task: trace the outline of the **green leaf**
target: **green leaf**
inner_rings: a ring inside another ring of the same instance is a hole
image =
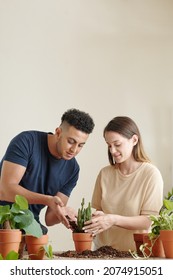
[[[19,214],[18,215],[14,217],[14,221],[16,226],[16,228],[22,229],[24,227],[28,226],[33,222],[34,218],[33,214],[30,210],[27,210],[23,211],[23,213]]]
[[[43,235],[41,227],[39,223],[34,219],[30,225],[25,227],[23,227],[23,231],[24,230],[26,234],[35,236],[36,237],[41,237]]]
[[[14,215],[15,214],[21,213],[19,212],[21,211],[19,205],[15,203],[14,204],[13,203],[11,207],[11,211]]]
[[[6,214],[10,213],[10,205],[6,205],[2,206],[1,204],[0,209],[0,215]]]
[[[169,200],[173,194],[173,187],[170,192],[169,190],[167,196],[165,196],[165,199]]]
[[[47,246],[45,244],[44,248],[46,253],[46,256],[50,259],[54,258],[53,257],[53,250],[51,245]]]
[[[166,208],[166,209],[171,210],[173,210],[173,201],[165,199],[163,202],[163,203]]]
[[[3,224],[4,220],[6,220],[6,218],[10,217],[10,206],[8,205],[4,205],[6,206],[0,206],[0,224]]]
[[[18,253],[14,251],[10,251],[7,255],[5,259],[8,260],[18,260],[19,256],[19,254]]]
[[[6,220],[10,220],[11,216],[10,210],[10,206],[8,205],[3,205],[5,206],[0,206],[0,224],[2,224],[3,226],[3,224]]]
[[[16,252],[12,250],[13,251],[11,251],[7,254],[5,258],[4,259],[0,253],[0,260],[18,260],[19,258],[19,254]]]
[[[151,221],[155,222],[158,221],[158,217],[153,215],[150,216]]]
[[[20,209],[25,210],[29,209],[28,208],[28,202],[26,198],[20,195],[16,195],[15,197],[15,201],[17,205],[18,204],[20,208]]]

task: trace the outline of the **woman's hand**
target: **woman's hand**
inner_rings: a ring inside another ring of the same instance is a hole
[[[101,211],[96,211],[93,215],[91,220],[86,222],[84,228],[83,226],[84,231],[90,233],[94,236],[108,229],[114,225],[115,221],[115,215],[109,214],[105,214]]]

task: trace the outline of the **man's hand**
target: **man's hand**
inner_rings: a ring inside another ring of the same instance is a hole
[[[64,204],[61,199],[57,196],[53,196],[53,202],[58,205],[62,207],[64,206]]]
[[[65,218],[65,213],[64,208],[65,208],[64,204],[60,198],[61,197],[56,196],[52,196],[49,202],[49,206],[47,210],[45,218],[46,222],[47,225],[50,226],[55,224],[60,223],[64,224],[67,228],[70,228],[70,225],[66,217]]]
[[[67,206],[62,208],[65,208],[63,209],[65,217],[66,216],[68,216],[69,220],[74,221],[78,220],[77,219],[77,214],[76,210],[70,207]]]
[[[71,228],[70,224],[67,218],[67,215],[71,220],[75,221],[77,213],[76,212],[73,208],[65,206],[63,202],[60,197],[56,196],[52,197],[51,198],[49,204],[48,211],[47,209],[45,220],[46,220],[46,224],[49,226],[59,223],[65,224],[64,225],[65,227],[70,228]]]

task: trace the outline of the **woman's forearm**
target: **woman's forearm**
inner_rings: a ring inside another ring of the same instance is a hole
[[[114,220],[114,225],[116,226],[130,230],[148,230],[151,224],[151,222],[148,216],[144,216],[144,215],[130,217],[126,216],[116,215],[112,215],[112,219]]]

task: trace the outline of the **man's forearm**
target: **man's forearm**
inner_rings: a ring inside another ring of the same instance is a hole
[[[0,188],[0,200],[11,202],[14,202],[16,194],[24,196],[27,200],[29,204],[41,204],[49,206],[52,198],[52,196],[36,193],[28,190],[19,185],[11,185],[13,184],[3,186],[1,183]]]

